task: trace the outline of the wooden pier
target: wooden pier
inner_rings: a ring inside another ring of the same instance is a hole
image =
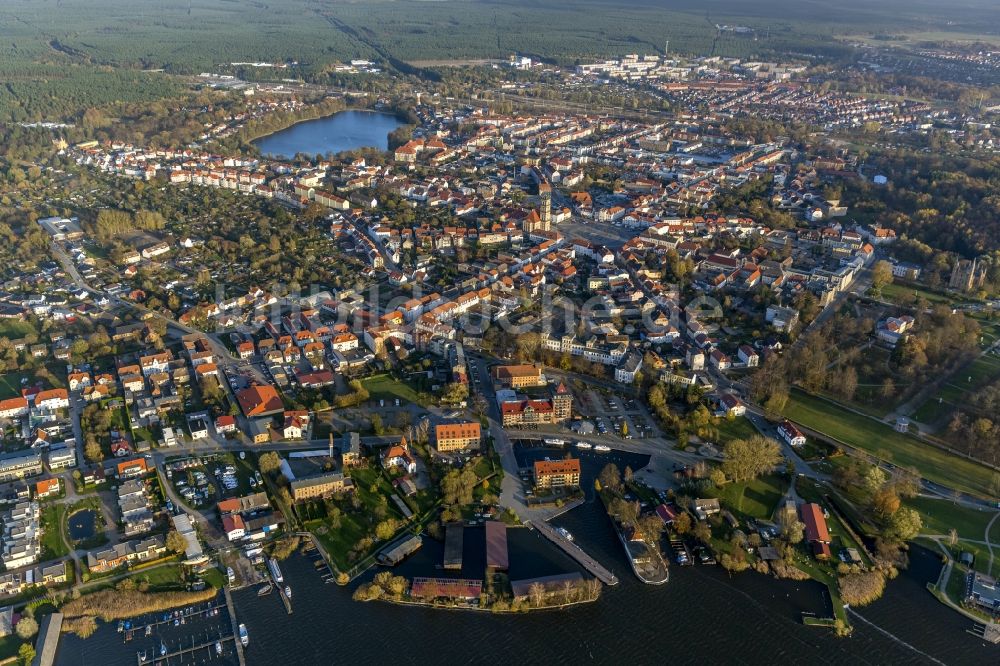
[[[230,591],[228,587],[223,587],[224,591],[227,609],[231,620],[235,648],[240,666],[246,666],[246,662],[241,641],[237,638],[239,635],[238,624],[235,611],[235,607],[233,603]]]
[[[147,660],[144,662],[141,654],[137,654],[137,666],[145,666],[148,662],[154,666],[167,666],[172,658],[181,657],[202,650],[208,650],[210,655],[214,651],[216,643],[226,643],[232,640],[238,647],[242,647],[235,636],[227,636],[214,640],[195,644],[193,638],[191,647],[185,647],[169,652],[165,655],[156,654],[148,656]],[[241,664],[245,666],[245,662],[241,660]]]
[[[610,586],[618,583],[617,577],[584,551],[545,522],[540,521],[530,524],[544,536],[558,546],[581,565],[590,573],[603,583]]]
[[[175,619],[184,618],[194,618],[199,616],[208,614],[214,610],[224,608],[223,604],[210,605],[203,609],[189,613],[183,613],[175,618],[171,612],[167,620],[157,620],[133,627],[123,631],[124,639],[127,642],[137,638],[137,634],[141,631],[144,637],[147,628],[154,629],[161,625],[173,625]]]
[[[290,598],[286,594],[284,588],[280,584],[275,583],[278,589],[279,597],[282,601],[285,607],[288,614],[292,614],[292,608]]]
[[[1000,624],[992,623],[985,624],[980,622],[976,622],[971,630],[967,630],[969,633],[994,644],[1000,644]]]
[[[321,574],[325,583],[336,582],[336,576],[334,568],[331,563],[325,550],[319,543],[315,535],[311,533],[305,533],[310,540],[311,546],[306,551],[309,557],[313,561],[316,568]],[[325,574],[321,569],[326,568]]]

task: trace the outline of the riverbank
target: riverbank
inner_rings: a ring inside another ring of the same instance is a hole
[[[218,594],[218,590],[210,586],[204,590],[193,591],[142,592],[138,590],[117,588],[100,590],[70,601],[61,607],[60,612],[64,614],[63,631],[75,633],[84,639],[96,630],[98,618],[105,622],[124,619],[184,606],[192,605],[212,599]]]
[[[429,608],[437,610],[464,611],[493,614],[522,615],[542,611],[564,610],[570,608],[594,603],[599,600],[599,596],[594,598],[537,606],[528,606],[515,609],[492,606],[463,605],[406,599],[367,599],[363,603],[378,601],[401,606],[412,607]]]

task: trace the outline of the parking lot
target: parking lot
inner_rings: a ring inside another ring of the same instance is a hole
[[[576,410],[583,418],[593,421],[598,434],[613,434],[628,439],[642,439],[662,436],[655,421],[643,405],[633,398],[623,397],[596,389],[574,390]]]

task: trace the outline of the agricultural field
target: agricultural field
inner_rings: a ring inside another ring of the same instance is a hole
[[[784,411],[786,417],[801,425],[900,466],[916,468],[924,478],[957,489],[982,495],[990,495],[991,473],[988,468],[925,443],[914,437],[897,432],[890,426],[846,409],[832,402],[794,390]]]

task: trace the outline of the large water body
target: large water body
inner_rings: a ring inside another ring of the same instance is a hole
[[[388,146],[388,134],[403,124],[395,115],[371,111],[351,110],[312,120],[304,121],[282,130],[253,141],[264,155],[280,159],[292,159],[296,154],[303,153],[311,156],[369,147],[386,150]]]
[[[604,589],[599,602],[563,610],[507,615],[354,602],[352,589],[324,583],[310,559],[297,555],[281,563],[285,579],[293,589],[293,614],[288,615],[276,595],[259,598],[251,588],[233,594],[239,621],[247,624],[251,642],[246,652],[248,666],[276,664],[317,665],[349,663],[444,664],[512,663],[517,664],[768,664],[998,664],[1000,650],[967,633],[973,622],[937,603],[925,587],[941,570],[938,556],[920,547],[912,548],[910,568],[890,583],[883,599],[857,611],[878,629],[855,619],[851,638],[836,638],[827,630],[802,625],[801,612],[829,613],[825,588],[813,582],[782,581],[750,572],[732,576],[715,566],[671,567],[670,583],[659,587],[642,585],[632,574],[622,548],[599,502],[590,501],[553,521],[572,532],[579,544],[619,577],[619,585]],[[135,651],[125,647],[112,626],[106,625],[86,641],[65,635],[57,657],[59,666],[102,664],[136,664]],[[573,563],[532,531],[516,530],[511,535],[512,577],[542,576],[573,568]],[[405,576],[428,575],[441,556],[442,545],[425,538],[425,547],[396,569]],[[584,487],[608,458],[596,453],[574,453],[583,459]],[[203,652],[197,658],[180,663],[233,664],[230,652],[221,661]],[[640,467],[644,459],[615,452],[616,464]],[[550,453],[543,450],[518,451],[522,462]],[[470,562],[470,571],[482,562]],[[216,633],[211,626],[201,633]]]

